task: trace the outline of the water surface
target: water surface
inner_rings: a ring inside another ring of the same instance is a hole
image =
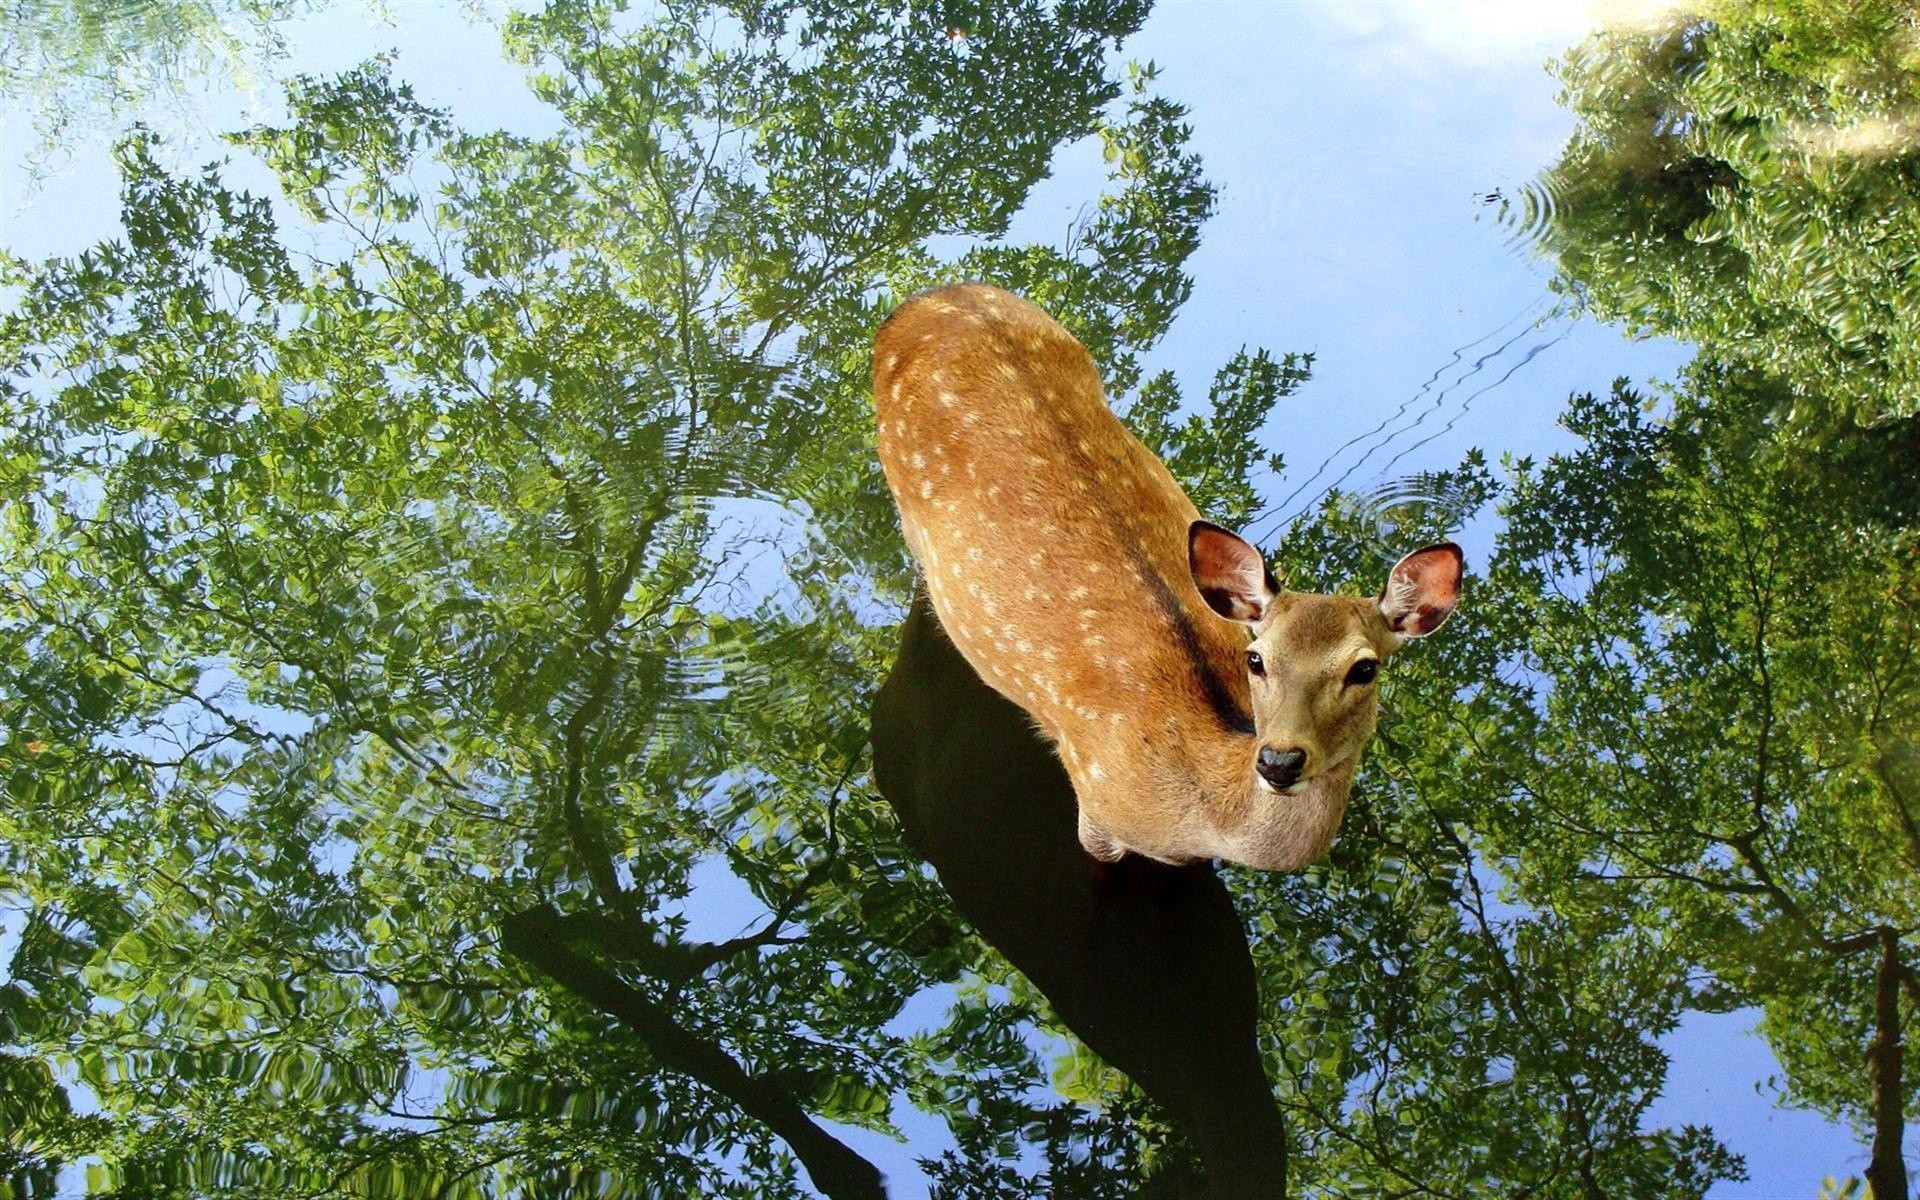
[[[1094,350],[1115,402],[1214,519],[1254,535],[1293,588],[1371,592],[1402,552],[1453,537],[1473,569],[1459,617],[1388,666],[1382,726],[1334,853],[1297,876],[1225,870],[1258,987],[1257,1043],[1298,1195],[1797,1195],[1893,1165],[1919,1071],[1887,1083],[1913,1005],[1915,813],[1913,247],[1911,13],[1868,6],[1784,21],[1731,6],[1716,26],[1655,12],[1585,44],[1594,23],[1500,6],[1073,5],[997,11],[771,6],[505,10],[156,4],[8,15],[5,332],[0,893],[0,1195],[870,1195],[876,1170],[889,1196],[1197,1195],[1209,1148],[1076,1038],[925,839],[910,835],[874,777],[868,711],[893,661],[914,578],[872,450],[866,356],[874,327],[904,295],[951,278],[988,278],[1043,302]]]

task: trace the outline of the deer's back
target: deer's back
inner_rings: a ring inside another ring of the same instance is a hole
[[[1077,785],[1138,765],[1172,724],[1196,718],[1228,720],[1245,709],[1244,634],[1206,609],[1190,578],[1187,543],[1189,525],[1200,515],[1162,463],[1113,416],[1089,353],[1041,308],[1001,290],[971,283],[919,295],[897,309],[876,338],[875,381],[879,455],[942,626],[985,681],[1026,709],[1057,739]]]

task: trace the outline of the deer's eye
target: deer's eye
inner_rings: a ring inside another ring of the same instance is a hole
[[[1260,653],[1249,649],[1247,653],[1247,666],[1252,675],[1261,676],[1265,674],[1264,660]]]
[[[1346,685],[1353,686],[1363,685],[1373,682],[1378,675],[1379,661],[1374,659],[1362,659],[1351,667],[1345,679]]]

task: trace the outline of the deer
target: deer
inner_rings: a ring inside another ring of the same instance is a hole
[[[1061,758],[1077,801],[1078,842],[1093,859],[1114,864],[1129,852],[1173,866],[1216,859],[1266,870],[1295,870],[1323,856],[1339,831],[1361,754],[1377,723],[1381,665],[1399,648],[1440,628],[1457,603],[1465,558],[1452,541],[1424,547],[1399,558],[1377,596],[1326,595],[1285,590],[1252,543],[1204,519],[1164,463],[1116,418],[1086,346],[1037,305],[988,284],[964,283],[921,293],[898,306],[875,334],[873,373],[878,457],[940,628],[984,683],[1022,709]]]

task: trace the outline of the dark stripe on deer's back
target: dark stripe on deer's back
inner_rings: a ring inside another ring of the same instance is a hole
[[[1166,619],[1166,625],[1174,645],[1187,663],[1198,694],[1223,727],[1230,732],[1251,735],[1255,732],[1253,721],[1214,669],[1191,614],[1169,584],[1145,557],[1136,553],[1132,560],[1152,596],[1155,605]]]

